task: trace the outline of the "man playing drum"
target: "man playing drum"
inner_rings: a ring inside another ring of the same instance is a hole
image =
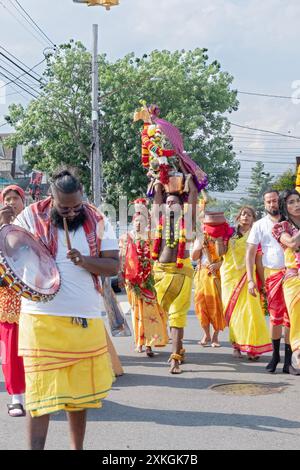
[[[68,416],[72,449],[82,449],[86,425],[86,408],[101,408],[101,401],[107,394],[111,386],[113,375],[109,359],[104,325],[101,319],[101,302],[99,276],[111,276],[117,274],[119,265],[117,240],[111,226],[96,208],[82,201],[82,185],[75,175],[66,169],[54,175],[51,187],[51,197],[33,204],[26,208],[17,219],[17,224],[33,233],[47,247],[54,258],[60,272],[61,282],[60,290],[54,298],[46,304],[23,299],[20,324],[19,352],[24,358],[26,385],[26,409],[30,412],[29,425],[29,444],[31,449],[44,449],[48,429],[50,413],[65,410]],[[69,239],[65,238],[64,219],[66,219],[70,233]]]
[[[18,327],[21,304],[20,298],[14,290],[2,284],[0,290],[0,336],[2,363],[2,368],[7,392],[12,397],[11,404],[8,405],[8,414],[13,417],[24,416],[25,412],[23,406],[23,395],[25,391],[25,378],[23,362],[23,358],[18,356]],[[24,202],[25,194],[22,188],[16,185],[10,185],[3,189],[0,199],[4,206],[0,211],[0,217],[4,216],[9,223],[24,209]]]

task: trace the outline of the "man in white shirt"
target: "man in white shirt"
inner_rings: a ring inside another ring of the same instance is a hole
[[[119,265],[118,244],[111,226],[96,208],[82,201],[82,187],[75,175],[66,169],[54,175],[51,187],[51,197],[27,207],[17,218],[15,223],[31,232],[47,247],[54,258],[60,272],[61,282],[60,289],[52,301],[45,303],[22,299],[19,345],[19,353],[24,359],[26,383],[26,409],[30,412],[29,423],[29,445],[31,449],[44,449],[49,423],[49,415],[60,410],[67,411],[70,430],[72,449],[82,449],[86,424],[86,408],[101,408],[101,401],[107,394],[112,382],[112,372],[107,350],[107,345],[104,325],[101,319],[102,301],[100,293],[99,276],[111,276],[117,274]],[[72,249],[68,249],[63,224],[64,217],[67,221]]]
[[[273,348],[273,354],[271,360],[266,367],[267,371],[272,373],[275,372],[277,365],[280,361],[280,340],[282,332],[282,326],[285,326],[285,357],[283,369],[283,373],[289,373],[289,367],[291,359],[291,350],[289,342],[289,329],[290,325],[282,288],[282,281],[285,271],[284,252],[280,245],[272,235],[273,226],[279,221],[279,194],[277,190],[269,189],[263,194],[266,216],[254,223],[249,235],[247,242],[247,247],[246,262],[248,282],[248,288],[251,295],[256,296],[258,292],[257,286],[253,275],[254,271],[255,259],[259,244],[263,252],[262,261],[264,267],[265,283],[265,288],[267,296],[268,308],[270,315],[270,326]]]

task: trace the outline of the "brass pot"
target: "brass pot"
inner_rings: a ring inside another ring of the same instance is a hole
[[[184,178],[182,173],[177,173],[173,175],[170,175],[169,180],[170,181],[166,184],[164,186],[166,192],[171,194],[174,193],[181,193],[183,189],[184,185]]]
[[[224,217],[224,212],[218,212],[210,211],[206,211],[204,217],[203,223],[211,226],[215,226],[220,225],[226,222],[225,215]]]

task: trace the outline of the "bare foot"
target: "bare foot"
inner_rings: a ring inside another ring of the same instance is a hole
[[[235,349],[233,351],[233,357],[238,358],[242,358],[242,355],[240,351],[241,350]]]
[[[154,352],[152,351],[151,347],[147,346],[145,351],[147,356],[149,357],[153,357],[154,356]]]
[[[218,339],[218,332],[214,332],[212,339],[212,347],[219,347],[221,346]]]
[[[297,350],[292,353],[292,366],[296,369],[300,369],[300,350]]]
[[[135,350],[139,353],[142,353],[143,352],[143,348],[144,347],[140,346]]]
[[[259,356],[255,355],[248,354],[248,360],[250,361],[254,361],[254,362],[259,360]]]
[[[172,359],[171,362],[171,366],[169,370],[170,373],[173,374],[181,374],[182,372],[182,371],[179,366],[179,361],[178,361],[174,359]]]
[[[211,338],[205,335],[198,343],[199,344],[204,347],[206,347],[210,345],[211,339]]]

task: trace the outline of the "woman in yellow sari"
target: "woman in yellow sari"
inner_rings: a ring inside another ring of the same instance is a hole
[[[280,197],[281,222],[275,225],[273,229],[273,235],[280,243],[284,249],[286,272],[283,283],[283,288],[285,300],[290,320],[290,345],[286,344],[285,347],[289,349],[291,359],[288,372],[293,375],[300,375],[300,194],[295,190],[286,190]]]
[[[152,273],[152,266],[150,256],[150,241],[147,229],[147,219],[144,214],[136,213],[134,217],[134,230],[121,238],[120,245],[122,272],[123,277],[125,281],[125,286],[132,313],[132,321],[134,333],[134,339],[137,352],[143,352],[143,346],[145,346],[146,355],[151,358],[154,354],[151,347],[164,347],[168,343],[167,324],[167,318],[165,312],[158,304],[154,284],[154,279]]]
[[[247,238],[250,230],[256,218],[254,210],[250,207],[244,206],[240,210],[236,218],[237,225],[237,229],[234,235],[230,238],[220,271],[221,276],[222,296],[225,317],[229,330],[229,337],[234,349],[233,354],[236,357],[242,357],[241,351],[247,353],[249,360],[258,360],[260,354],[272,351],[272,347],[260,296],[252,297],[248,291],[246,268],[245,262]],[[261,254],[258,254],[256,267],[257,273],[262,273]]]

